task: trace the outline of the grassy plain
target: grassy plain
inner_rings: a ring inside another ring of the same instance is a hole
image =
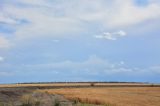
[[[101,88],[97,87],[93,87],[91,88],[68,88],[54,89],[50,89],[40,90],[40,92],[47,92],[51,94],[55,94],[64,95],[65,97],[65,98],[76,101],[76,100],[81,102],[84,103],[99,104],[103,104],[113,106],[160,106],[160,87],[114,87],[116,88],[110,87],[103,87]]]
[[[142,83],[93,83],[87,82],[85,83],[53,83],[33,84],[6,84],[0,85],[0,103],[7,103],[10,101],[14,102],[15,104],[19,103],[20,98],[27,94],[31,95],[32,100],[36,99],[40,100],[41,105],[38,106],[44,106],[45,103],[47,103],[47,106],[50,106],[52,99],[59,98],[58,100],[63,101],[59,103],[64,103],[64,100],[60,97],[65,97],[66,101],[65,103],[69,104],[71,101],[75,104],[71,106],[160,106],[160,85],[156,84],[157,85]],[[19,105],[15,105],[13,106],[17,106]],[[38,95],[40,96],[35,96]]]

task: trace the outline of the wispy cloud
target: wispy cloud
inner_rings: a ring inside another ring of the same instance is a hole
[[[112,63],[107,60],[106,60],[94,55],[93,55],[88,58],[88,59],[81,62],[72,61],[68,60],[60,62],[44,64],[30,65],[25,65],[26,68],[24,68],[29,70],[31,69],[35,71],[38,70],[44,70],[49,69],[49,70],[54,72],[55,71],[59,73],[65,72],[63,73],[77,74],[84,73],[88,75],[95,75],[104,74],[109,75],[121,73],[125,72],[125,74],[128,74],[133,73],[138,70],[136,70],[131,68],[126,67],[123,61],[121,61],[117,63]]]
[[[31,23],[24,25],[16,26],[16,32],[14,33],[17,38],[26,38],[44,36],[57,36],[59,37],[71,35],[73,34],[85,32],[85,31],[90,29],[90,24],[94,24],[99,23],[103,28],[101,29],[113,29],[121,27],[126,27],[138,24],[144,22],[148,20],[157,19],[159,19],[160,15],[160,4],[156,2],[149,2],[146,6],[140,7],[134,4],[133,0],[128,0],[122,3],[121,1],[117,0],[113,0],[112,2],[108,0],[94,0],[91,2],[88,0],[66,1],[58,1],[54,2],[42,0],[38,1],[39,2],[29,0],[19,1],[21,0],[17,0],[14,2],[5,2],[2,6],[3,10],[0,14],[0,22],[8,23],[12,23],[12,24],[16,23],[15,19],[18,20],[26,20]],[[105,34],[107,39],[111,39],[114,40],[115,38],[110,37],[110,33],[103,33]],[[119,35],[123,34],[120,31]],[[6,14],[8,15],[3,15]]]
[[[4,61],[4,57],[0,56],[0,62],[3,62]]]
[[[160,65],[158,65],[156,66],[149,67],[151,68],[149,69],[157,74],[160,74]]]
[[[98,80],[110,80],[110,77],[113,81],[112,77],[116,81],[125,81],[125,78],[128,78],[127,81],[137,81],[136,78],[139,78],[139,82],[141,78],[141,80],[144,81],[143,79],[144,77],[145,81],[151,81],[151,80],[147,78],[153,77],[155,73],[158,76],[160,74],[158,70],[159,70],[159,66],[153,67],[140,68],[136,67],[129,67],[126,62],[124,64],[124,61],[116,62],[112,62],[105,59],[99,57],[95,55],[91,55],[89,58],[82,61],[64,60],[65,61],[54,62],[39,64],[19,64],[18,67],[12,64],[13,65],[9,64],[2,67],[7,67],[9,66],[8,70],[12,70],[12,74],[10,71],[1,71],[0,69],[0,76],[7,77],[13,75],[18,76],[16,77],[22,76],[26,76],[30,79],[31,76],[35,76],[35,74],[38,76],[47,76],[43,78],[47,78],[48,76],[52,76],[52,80],[58,80],[58,79],[61,81],[85,81],[89,79],[93,80],[97,80],[94,78],[98,78]],[[66,77],[62,80],[60,80],[62,75],[64,77]],[[146,76],[147,79],[146,80],[144,76]],[[23,81],[23,79],[18,80],[21,81]],[[25,75],[24,73],[25,70]],[[38,79],[39,80],[42,78]]]
[[[51,40],[55,43],[57,43],[61,40],[56,39]]]
[[[126,32],[125,32],[121,30],[117,32],[111,32],[113,33],[108,32],[104,32],[100,35],[96,35],[95,38],[102,39],[113,40],[117,40],[117,38],[126,36]]]
[[[140,68],[136,67],[129,67],[126,62],[125,64],[124,61],[116,62],[111,62],[105,59],[99,57],[95,55],[92,55],[87,59],[83,61],[79,62],[80,61],[73,61],[69,60],[58,62],[48,63],[44,64],[24,65],[20,68],[23,68],[29,73],[44,72],[44,70],[48,70],[50,73],[62,75],[60,74],[69,74],[73,76],[76,75],[89,75],[87,76],[98,75],[96,76],[103,75],[113,77],[114,75],[117,76],[126,76],[124,75],[131,76],[140,76],[153,74],[158,73],[159,75],[159,71],[158,71],[160,67],[159,66],[153,67]],[[21,70],[18,71],[21,72]]]
[[[9,40],[8,40],[4,37],[0,35],[0,49],[5,49],[10,47],[11,46]]]
[[[16,24],[16,20],[13,19],[1,12],[0,15],[0,23],[5,24]]]
[[[56,8],[42,6],[38,7],[40,6],[31,7],[32,3],[28,2],[27,3],[27,5],[31,5],[30,6],[26,8],[24,6],[24,8],[10,4],[6,4],[6,5],[4,8],[4,12],[17,19],[18,20],[25,20],[29,22],[29,24],[23,25],[19,24],[16,28],[16,32],[13,34],[16,36],[16,40],[17,39],[34,38],[44,36],[60,37],[65,36],[71,33],[75,33],[84,30],[84,27],[80,27],[84,24],[78,20],[71,17],[63,16],[58,16],[54,15],[57,14],[55,10]],[[25,3],[26,3],[26,2],[22,2]],[[44,2],[46,2],[45,0]],[[4,19],[3,21],[5,21]],[[28,13],[30,14],[27,14]]]
[[[9,72],[5,71],[0,71],[0,77],[6,77],[14,75],[13,74]]]

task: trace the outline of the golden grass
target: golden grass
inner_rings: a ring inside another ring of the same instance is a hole
[[[117,88],[111,87],[104,87],[102,88],[94,87],[92,88],[70,88],[54,89],[38,90],[41,92],[47,92],[51,94],[57,94],[64,95],[66,98],[74,100],[77,99],[81,102],[97,104],[113,104],[113,106],[160,106],[160,87],[115,87]]]

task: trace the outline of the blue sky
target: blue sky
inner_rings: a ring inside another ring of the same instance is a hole
[[[160,4],[159,0],[91,0],[93,1],[87,0],[0,0],[0,83],[8,83],[46,81],[50,82],[53,81],[126,81],[147,82],[160,83],[160,29]]]

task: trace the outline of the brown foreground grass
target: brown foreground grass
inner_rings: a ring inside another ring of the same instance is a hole
[[[38,90],[41,92],[47,92],[51,94],[58,94],[63,95],[67,98],[75,101],[79,101],[83,103],[103,104],[110,106],[160,106],[160,87],[114,87],[104,87],[100,88],[96,87],[91,87],[93,88],[66,88],[56,89],[52,89]],[[107,105],[110,104],[112,105]]]

